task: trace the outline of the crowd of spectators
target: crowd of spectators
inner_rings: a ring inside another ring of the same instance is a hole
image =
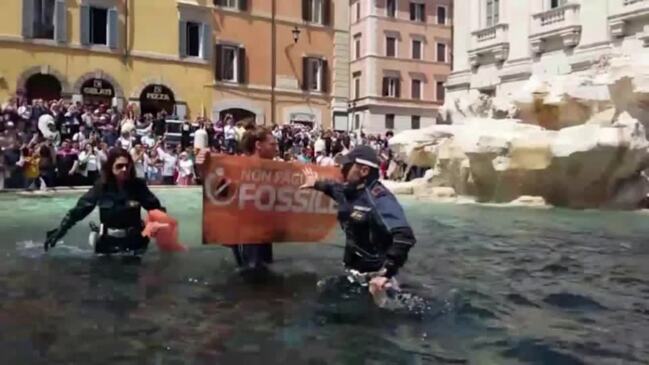
[[[141,115],[134,105],[128,105],[123,112],[106,104],[34,99],[29,101],[19,94],[0,106],[0,189],[39,189],[91,185],[97,177],[110,149],[117,146],[130,151],[135,163],[136,175],[152,184],[192,186],[196,182],[194,137],[201,138],[212,152],[234,154],[241,153],[240,146],[244,133],[255,126],[253,120],[236,121],[228,114],[216,122],[200,117],[192,121],[177,121],[163,111],[154,115],[150,113]],[[279,145],[278,159],[323,165],[334,165],[336,158],[346,153],[358,144],[367,144],[375,148],[383,160],[381,169],[386,179],[389,163],[395,163],[387,143],[392,134],[388,132],[385,136],[315,129],[302,123],[271,127]],[[172,121],[177,128],[177,132],[171,139],[168,126]]]

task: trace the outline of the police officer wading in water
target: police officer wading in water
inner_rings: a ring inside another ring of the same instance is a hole
[[[263,271],[267,269],[267,265],[273,263],[273,254],[272,243],[251,243],[231,246],[238,266],[243,270]],[[278,143],[270,130],[263,127],[257,127],[246,132],[242,139],[242,143],[245,154],[251,157],[272,160],[277,155]]]
[[[358,146],[341,159],[341,167],[344,183],[318,179],[317,174],[307,167],[304,171],[306,179],[301,188],[313,188],[326,194],[338,203],[338,219],[346,236],[344,263],[350,279],[364,286],[369,284],[371,289],[380,291],[388,288],[399,289],[394,277],[407,260],[408,253],[416,241],[412,230],[407,221],[402,208],[392,193],[387,190],[379,181],[379,160],[375,151],[368,146]]]
[[[68,212],[57,229],[48,232],[44,247],[46,251],[55,246],[58,241],[63,238],[69,229],[92,212],[95,206],[99,206],[101,227],[91,226],[97,238],[94,244],[95,252],[99,254],[107,254],[126,253],[136,255],[142,255],[146,250],[150,240],[141,234],[144,227],[140,214],[140,209],[151,210],[164,210],[156,196],[150,191],[144,180],[136,178],[133,159],[126,150],[117,148],[110,151],[106,163],[102,165],[102,172],[101,177],[89,191],[79,199],[75,207]]]

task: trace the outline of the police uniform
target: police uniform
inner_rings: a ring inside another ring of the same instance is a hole
[[[343,166],[353,163],[369,166],[373,169],[370,175],[365,182],[357,186],[351,186],[331,181],[318,181],[313,188],[324,193],[335,200],[338,204],[338,219],[345,234],[346,238],[344,261],[346,269],[364,273],[377,272],[385,269],[385,277],[392,278],[403,265],[407,259],[408,252],[416,242],[413,232],[407,221],[403,210],[394,195],[385,188],[378,180],[378,170],[379,162],[376,154],[369,146],[359,146],[343,157],[341,162]]]
[[[140,214],[140,209],[152,210],[156,209],[164,210],[159,201],[147,186],[144,180],[136,179],[126,184],[123,190],[118,190],[116,186],[99,181],[85,194],[79,199],[75,207],[70,210],[63,219],[58,229],[48,232],[48,237],[46,243],[46,250],[64,236],[67,231],[79,221],[82,220],[94,210],[95,206],[99,208],[101,226],[96,229],[98,238],[95,244],[95,253],[107,254],[126,252],[136,254],[141,254],[145,252],[149,242],[148,238],[142,236],[143,224]]]

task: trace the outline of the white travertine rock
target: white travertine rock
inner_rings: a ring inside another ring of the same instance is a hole
[[[436,187],[451,188],[460,195],[472,195],[480,202],[541,202],[527,197],[532,196],[554,205],[581,208],[601,207],[636,208],[649,192],[649,178],[642,172],[649,169],[649,143],[646,138],[649,127],[649,51],[643,55],[611,55],[598,59],[590,69],[577,73],[557,76],[535,75],[514,95],[490,97],[473,89],[463,98],[448,98],[441,112],[448,124],[400,133],[389,142],[393,149],[409,165],[431,167],[426,176],[405,186],[416,195],[430,195]]]

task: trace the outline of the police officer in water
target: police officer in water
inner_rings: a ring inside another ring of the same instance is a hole
[[[393,194],[384,187],[379,180],[379,170],[380,162],[376,152],[370,146],[359,146],[343,157],[340,162],[344,183],[318,179],[317,174],[305,167],[305,182],[301,188],[312,188],[324,193],[336,201],[338,205],[338,219],[346,236],[344,262],[349,278],[364,286],[368,285],[372,288],[387,289],[391,287],[398,290],[394,277],[406,261],[410,250],[416,242],[413,231],[407,221],[403,210]]]
[[[140,215],[141,209],[150,210],[165,210],[160,202],[147,186],[144,180],[136,178],[133,159],[125,149],[115,148],[110,151],[106,162],[102,167],[101,177],[89,191],[79,199],[75,207],[70,210],[65,216],[57,229],[48,232],[44,247],[45,251],[54,247],[77,222],[82,220],[94,210],[95,206],[99,207],[101,225],[97,227],[91,224],[92,231],[91,236],[96,253],[101,254],[110,254],[125,253],[131,255],[138,256],[146,251],[150,239],[141,235],[144,226]]]

